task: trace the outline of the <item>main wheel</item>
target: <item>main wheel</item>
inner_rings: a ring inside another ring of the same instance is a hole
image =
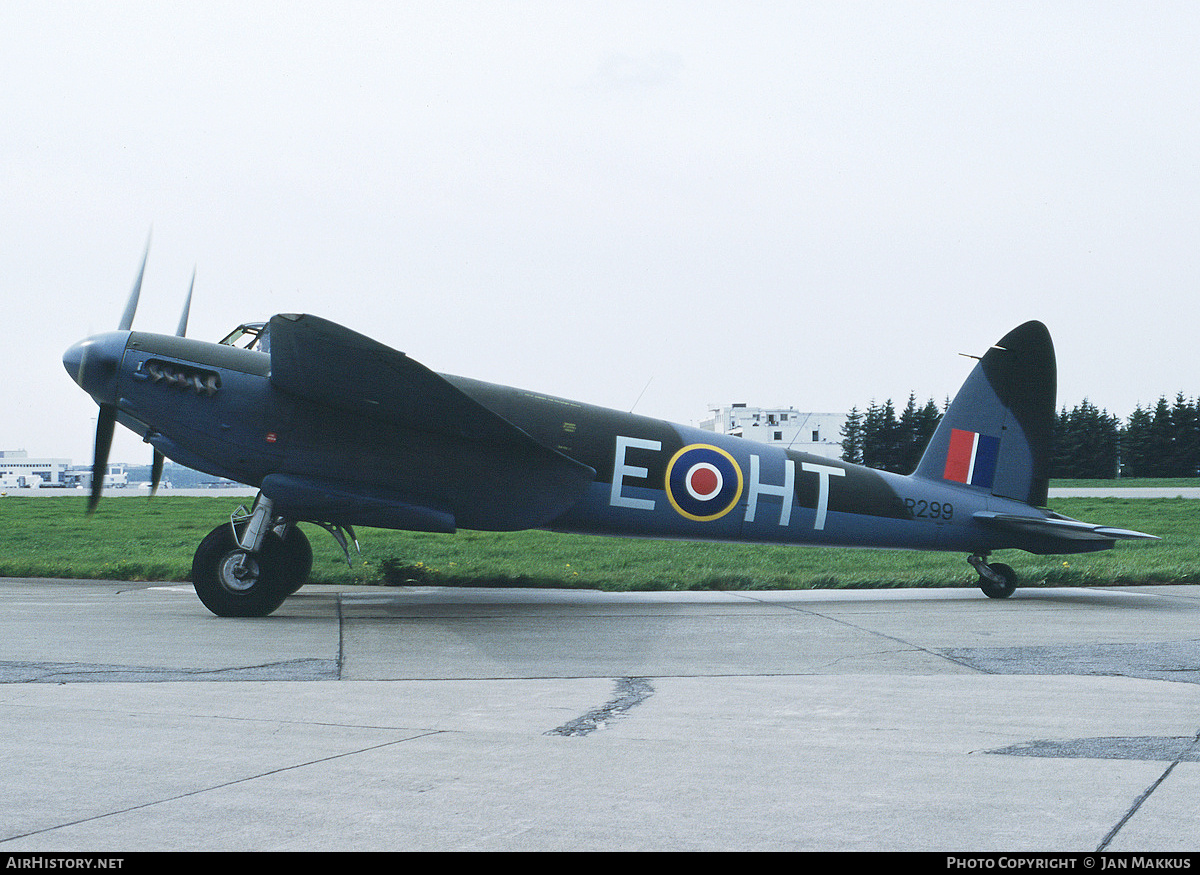
[[[259,551],[251,554],[241,548],[228,523],[214,529],[200,544],[193,558],[192,579],[197,595],[205,606],[216,615],[226,617],[260,617],[269,615],[300,585],[293,576],[302,566],[304,549],[288,548],[294,542],[291,536],[285,541],[272,531],[267,534]],[[301,534],[303,546],[307,547],[307,539]],[[307,551],[311,565],[311,548]]]
[[[285,577],[289,582],[288,596],[293,594],[302,587],[307,580],[312,568],[313,562],[312,548],[305,534],[295,524],[288,527],[286,536],[280,541],[284,552]]]
[[[981,589],[989,598],[1000,599],[1010,597],[1017,587],[1018,578],[1014,570],[1008,565],[1001,563],[995,563],[988,566],[992,572],[1002,578],[1002,582],[997,583],[981,575],[979,581]]]

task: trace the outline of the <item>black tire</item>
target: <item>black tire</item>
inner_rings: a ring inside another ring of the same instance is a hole
[[[1002,583],[996,583],[981,575],[979,583],[984,594],[990,598],[997,599],[1009,598],[1018,586],[1018,578],[1014,570],[1008,565],[1001,563],[996,563],[988,566],[994,573],[1002,578]]]
[[[313,563],[313,555],[311,546],[305,534],[295,525],[288,527],[287,536],[280,542],[284,552],[285,571],[284,576],[289,582],[288,596],[293,594],[302,587],[307,580],[311,571]]]
[[[214,529],[200,544],[194,556],[192,570],[192,581],[199,599],[214,614],[224,617],[264,617],[273,612],[298,586],[292,587],[294,580],[289,574],[298,561],[275,532],[268,533],[258,554],[248,554],[240,548],[229,524],[224,524]],[[244,559],[244,570],[239,578],[237,573],[239,561]]]

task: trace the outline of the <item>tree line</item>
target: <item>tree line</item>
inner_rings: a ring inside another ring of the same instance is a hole
[[[1139,406],[1124,422],[1085,399],[1069,411],[1065,406],[1055,416],[1052,477],[1108,479],[1119,477],[1193,477],[1200,474],[1200,399],[1190,399],[1179,393],[1172,404],[1163,395],[1152,409]],[[932,399],[919,407],[914,392],[899,415],[891,399],[880,405],[873,401],[864,411],[853,407],[842,429],[842,460],[902,474],[913,472],[949,401],[940,408]]]

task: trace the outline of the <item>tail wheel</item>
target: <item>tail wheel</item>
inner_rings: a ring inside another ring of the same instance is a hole
[[[289,529],[286,539],[273,531],[267,534],[259,551],[251,554],[242,549],[229,525],[224,524],[214,529],[200,544],[193,558],[192,579],[197,595],[205,606],[216,615],[227,617],[260,617],[269,615],[304,582],[303,578],[311,567],[311,549],[305,536],[294,526]]]
[[[984,594],[990,598],[997,599],[1009,598],[1018,586],[1018,578],[1014,570],[1008,565],[1001,563],[995,563],[987,566],[990,571],[1001,580],[995,581],[981,573],[979,581],[980,587]]]

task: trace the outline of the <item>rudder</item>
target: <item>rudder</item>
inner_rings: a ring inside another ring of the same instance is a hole
[[[1009,332],[980,359],[942,418],[913,476],[935,481],[948,481],[989,490],[992,494],[1021,501],[1039,508],[1046,505],[1051,462],[1056,392],[1056,364],[1052,339],[1043,323],[1030,321]]]

